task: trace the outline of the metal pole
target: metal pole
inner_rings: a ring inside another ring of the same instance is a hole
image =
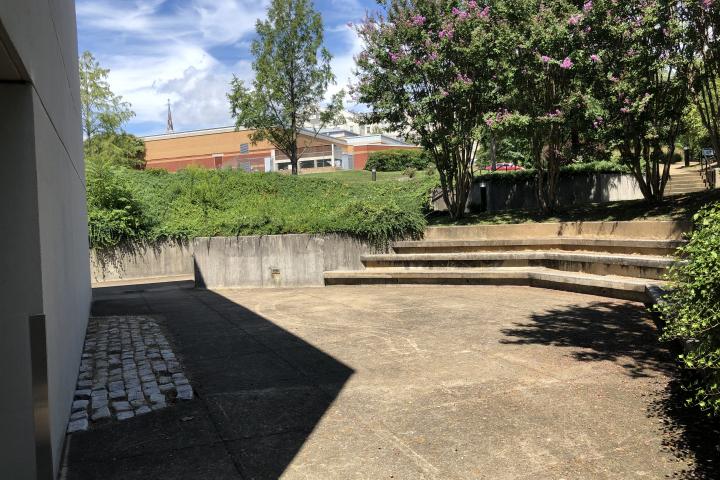
[[[377,172],[375,168],[374,167],[371,171],[372,177],[372,181],[376,181],[377,179]]]

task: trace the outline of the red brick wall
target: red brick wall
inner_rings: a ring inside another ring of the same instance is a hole
[[[192,165],[205,168],[211,169],[228,167],[233,168],[237,168],[242,164],[249,164],[254,171],[264,171],[264,158],[270,157],[271,151],[261,152],[254,151],[248,154],[241,154],[238,152],[233,152],[223,153],[222,161],[217,161],[212,155],[185,157],[161,160],[152,160],[147,162],[146,169],[164,169],[170,172],[175,172]]]

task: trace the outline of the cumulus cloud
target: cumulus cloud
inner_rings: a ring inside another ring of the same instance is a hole
[[[256,19],[264,18],[269,0],[129,0],[77,0],[76,7],[81,50],[90,49],[103,66],[110,69],[110,83],[115,92],[131,103],[136,116],[127,129],[136,134],[162,133],[165,125],[167,100],[172,101],[175,130],[218,127],[232,124],[226,96],[233,73],[247,81],[251,80],[249,44],[254,33]],[[360,51],[361,46],[356,35],[345,23],[359,19],[365,11],[360,0],[329,0],[319,6],[326,22],[332,22],[326,29],[326,41],[334,56],[332,63],[338,83],[330,89],[329,95],[346,88],[352,76],[353,56]],[[337,8],[342,3],[344,10]]]

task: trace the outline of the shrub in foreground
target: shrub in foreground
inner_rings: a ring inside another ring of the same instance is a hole
[[[670,271],[669,278],[671,282],[669,291],[656,307],[666,324],[663,335],[665,340],[680,339],[686,346],[685,351],[680,357],[681,366],[689,373],[685,386],[689,394],[688,403],[697,406],[713,415],[720,415],[720,203],[705,208],[694,216],[695,227],[687,245],[680,249],[680,256],[685,262],[676,264]]]

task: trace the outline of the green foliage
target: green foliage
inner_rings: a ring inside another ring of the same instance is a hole
[[[87,200],[90,245],[95,248],[109,248],[124,242],[143,239],[147,234],[148,225],[139,203],[125,174],[125,170],[109,162],[97,160],[86,162]]]
[[[560,167],[559,177],[564,177],[599,174],[631,174],[630,168],[625,165],[619,163],[608,161],[598,161],[596,162],[575,163]],[[524,169],[526,170],[504,171],[485,171],[476,176],[475,182],[492,180],[504,183],[518,183],[530,181],[536,178],[536,173],[534,169]]]
[[[415,177],[417,170],[415,167],[409,166],[405,168],[403,172],[403,176],[404,176],[411,179]]]
[[[106,162],[114,165],[140,169],[145,166],[145,145],[143,141],[134,135],[126,133],[101,133],[85,140],[84,145],[84,153],[87,161],[95,161]]]
[[[401,171],[408,167],[412,167],[418,170],[424,170],[432,160],[426,152],[421,150],[399,149],[394,150],[383,150],[370,153],[365,169],[369,171],[373,169],[386,172],[393,171]]]
[[[669,291],[656,306],[666,324],[663,335],[663,339],[681,339],[686,345],[685,353],[680,356],[681,365],[691,373],[685,387],[689,393],[688,403],[697,406],[713,415],[720,415],[720,203],[703,208],[694,218],[696,225],[687,245],[679,251],[683,262],[676,264],[670,271],[669,278],[671,282]]]
[[[303,233],[335,233],[351,235],[382,246],[392,239],[421,236],[426,224],[425,213],[429,205],[429,192],[436,183],[426,177],[418,177],[409,181],[357,182],[348,183],[312,176],[290,176],[274,173],[250,173],[234,170],[209,170],[189,168],[174,174],[124,169],[114,170],[119,195],[133,200],[142,214],[139,218],[137,235],[117,235],[112,238],[127,239],[145,238],[152,240],[163,238],[185,239],[203,236],[222,236]],[[96,247],[107,243],[98,243],[96,237],[91,237],[91,243]],[[97,179],[92,177],[89,184]]]
[[[110,134],[119,133],[125,123],[135,115],[128,102],[123,102],[121,96],[116,96],[111,90],[107,80],[109,72],[108,68],[104,70],[89,51],[84,51],[79,59],[80,94],[83,131],[85,139],[90,139],[99,134]]]
[[[273,0],[269,8],[267,20],[258,20],[256,24],[257,37],[252,43],[251,52],[255,59],[252,65],[255,76],[252,89],[248,89],[238,77],[233,78],[229,96],[232,115],[238,127],[255,129],[251,138],[253,142],[268,140],[278,149],[287,155],[291,162],[293,175],[298,173],[297,162],[302,155],[302,150],[309,145],[298,144],[300,131],[311,120],[319,116],[320,122],[315,134],[341,111],[344,92],[340,92],[335,95],[327,108],[321,108],[329,84],[334,83],[335,78],[330,65],[331,55],[323,45],[323,30],[322,19],[309,0]]]
[[[493,21],[485,10],[475,2],[451,0],[417,0],[410,2],[380,1],[378,10],[356,28],[364,47],[357,59],[357,83],[353,89],[357,102],[372,105],[373,109],[362,117],[366,123],[384,123],[394,130],[407,132],[418,139],[436,164],[445,202],[454,218],[463,216],[472,181],[472,170],[477,151],[476,132],[484,123],[483,114],[499,108],[498,85],[512,61],[509,54],[514,48],[492,29]],[[473,10],[460,16],[457,6]]]

